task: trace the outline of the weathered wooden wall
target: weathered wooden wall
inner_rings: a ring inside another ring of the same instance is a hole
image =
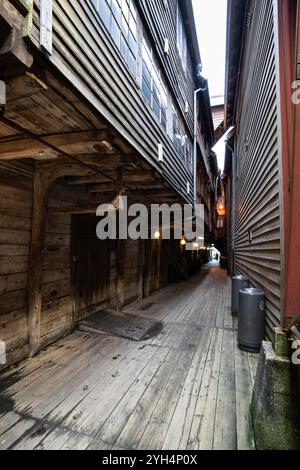
[[[27,295],[28,270],[31,230],[32,202],[32,173],[33,169],[31,165],[12,160],[11,162],[0,163],[0,339],[6,343],[7,358],[9,363],[13,363],[24,358],[28,353]]]
[[[281,194],[282,194],[281,180],[280,135],[278,125],[278,101],[276,47],[273,2],[266,0],[252,0],[248,5],[248,20],[245,30],[245,37],[237,113],[237,123],[235,156],[236,175],[235,232],[234,249],[235,271],[249,276],[252,284],[265,292],[266,296],[267,331],[272,332],[274,327],[282,322],[282,242]]]

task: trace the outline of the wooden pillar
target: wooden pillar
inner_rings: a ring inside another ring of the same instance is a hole
[[[160,239],[158,240],[156,240],[156,282],[155,286],[156,290],[159,290],[160,288],[161,267],[161,254],[162,240]]]
[[[141,300],[144,296],[144,278],[145,258],[145,240],[139,240],[139,255],[138,276],[138,296]]]
[[[28,291],[28,316],[29,338],[29,353],[32,358],[39,350],[40,340],[41,309],[42,305],[41,286],[43,254],[42,252],[44,243],[47,196],[48,189],[50,184],[46,174],[41,170],[37,169],[34,178],[34,186],[32,226],[31,240],[30,257]]]
[[[124,306],[125,302],[125,271],[124,273],[125,265],[126,240],[119,240],[118,242],[117,265],[117,285],[116,289],[117,291],[116,295],[117,301],[117,307],[120,312]]]
[[[146,244],[145,257],[145,268],[144,289],[144,294],[147,298],[150,294],[150,289],[151,271],[153,256],[153,246],[154,240],[150,239]]]

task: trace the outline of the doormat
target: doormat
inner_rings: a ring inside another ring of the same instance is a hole
[[[140,341],[151,336],[151,332],[159,326],[159,322],[152,320],[138,317],[131,315],[117,315],[113,312],[107,311],[103,311],[92,315],[92,316],[79,322],[79,328],[81,331],[102,334],[108,334],[114,336],[130,339],[136,341]]]

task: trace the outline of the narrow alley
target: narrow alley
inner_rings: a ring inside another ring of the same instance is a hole
[[[161,321],[161,329],[142,342],[136,342],[106,335],[101,336],[77,331],[32,359],[27,360],[3,373],[1,391],[3,398],[0,421],[0,449],[167,449],[171,450],[222,449],[254,449],[254,441],[249,419],[249,407],[258,358],[237,348],[237,320],[232,317],[230,307],[230,281],[225,270],[221,270],[216,263],[211,263],[189,281],[170,286],[127,308],[124,312]]]

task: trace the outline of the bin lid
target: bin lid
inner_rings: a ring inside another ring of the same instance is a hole
[[[261,291],[261,290],[254,288],[247,288],[240,290],[241,295],[242,294],[254,296],[264,296],[264,292]]]

